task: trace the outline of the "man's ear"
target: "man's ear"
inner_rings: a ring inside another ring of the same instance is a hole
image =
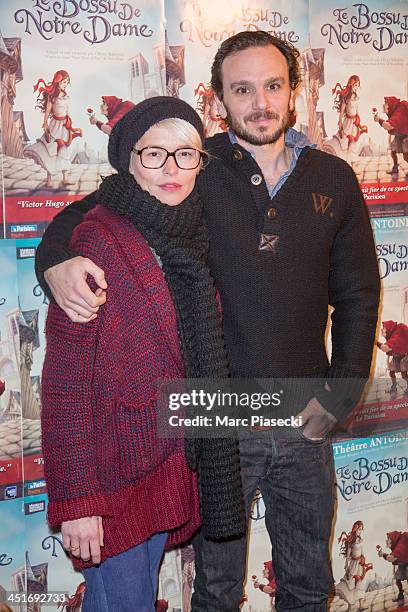
[[[227,117],[227,112],[225,107],[223,103],[218,97],[215,93],[214,96],[214,97],[217,110],[218,113],[221,118],[224,119]]]
[[[291,90],[289,100],[289,111],[292,113],[296,112],[295,111],[295,105],[296,93],[298,93],[294,90]]]

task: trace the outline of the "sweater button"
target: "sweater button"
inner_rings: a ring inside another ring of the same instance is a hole
[[[268,219],[272,220],[276,218],[278,213],[277,209],[272,207],[268,209],[267,214]]]
[[[234,154],[233,152],[234,159],[239,161],[243,159],[243,153],[238,149],[234,149]]]
[[[259,174],[253,174],[251,178],[251,183],[256,186],[260,185],[262,181],[262,176]]]

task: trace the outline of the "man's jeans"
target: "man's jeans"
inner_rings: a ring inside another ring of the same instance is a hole
[[[260,488],[266,508],[265,523],[273,546],[272,559],[277,582],[276,609],[282,611],[324,612],[327,607],[327,598],[333,584],[329,558],[329,543],[334,507],[334,469],[331,445],[328,439],[314,442],[304,438],[301,429],[273,430],[254,432],[246,432],[240,435],[240,454],[243,485],[248,517],[256,489]],[[199,533],[193,541],[196,558],[196,576],[192,601],[192,612],[238,612],[243,590],[242,586],[245,574],[247,541],[245,537],[223,542],[209,542]]]
[[[146,541],[118,555],[109,558],[99,565],[83,570],[86,582],[86,589],[81,612],[154,612],[158,586],[158,572],[168,535],[167,533],[157,533]]]

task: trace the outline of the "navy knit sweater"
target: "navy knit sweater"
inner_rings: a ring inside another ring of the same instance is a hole
[[[355,174],[347,163],[336,157],[308,147],[303,150],[293,172],[271,200],[261,171],[252,155],[238,144],[231,144],[227,134],[219,134],[206,141],[207,148],[212,156],[211,163],[198,177],[198,187],[204,202],[206,218],[210,233],[210,267],[221,295],[224,314],[224,329],[232,376],[240,377],[328,378],[332,393],[320,387],[315,394],[323,405],[341,421],[349,412],[362,388],[360,383],[352,391],[336,393],[335,379],[364,379],[369,375],[378,311],[380,282],[372,232],[367,211]],[[93,193],[86,198],[71,205],[57,216],[47,230],[37,253],[37,273],[40,284],[46,289],[43,273],[48,268],[75,255],[67,247],[72,230],[94,203]],[[324,343],[329,305],[332,309],[332,356],[329,364]]]

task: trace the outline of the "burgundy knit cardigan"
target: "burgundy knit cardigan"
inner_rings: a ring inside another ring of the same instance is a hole
[[[75,229],[70,246],[75,252],[91,259],[106,272],[107,300],[95,320],[85,324],[72,323],[55,303],[50,303],[46,327],[47,344],[42,379],[42,440],[49,500],[48,517],[50,525],[58,525],[63,521],[94,515],[102,515],[105,545],[102,549],[102,559],[118,554],[144,541],[155,532],[170,531],[168,546],[187,540],[200,526],[196,477],[186,465],[183,439],[161,439],[156,436],[156,411],[157,379],[175,379],[183,377],[184,371],[178,338],[175,309],[161,269],[142,235],[130,222],[100,205],[86,216],[86,220]],[[90,564],[74,562],[78,566],[83,567]]]

